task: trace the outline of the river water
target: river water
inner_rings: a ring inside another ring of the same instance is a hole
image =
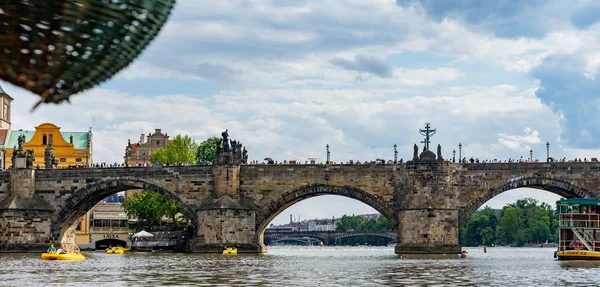
[[[556,261],[553,257],[554,248],[488,248],[485,254],[481,248],[465,248],[469,253],[468,259],[442,260],[399,259],[390,247],[270,247],[268,253],[263,255],[240,255],[236,256],[156,253],[128,253],[120,255],[111,255],[100,252],[86,252],[86,261],[42,261],[38,254],[0,254],[0,286],[170,286],[185,285],[208,286],[400,286],[405,285],[474,286],[600,286],[600,261]]]

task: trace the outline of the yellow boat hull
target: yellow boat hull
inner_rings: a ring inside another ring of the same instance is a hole
[[[63,254],[47,253],[43,253],[41,256],[42,260],[83,260],[86,258],[81,254],[73,254],[75,253],[67,254]]]
[[[223,254],[228,255],[237,255],[237,249],[228,248],[224,250],[223,249]]]
[[[582,250],[562,250],[556,252],[556,257],[560,260],[600,260],[600,252],[596,251]]]
[[[118,249],[112,248],[114,249],[107,249],[106,252],[108,254],[123,254],[126,250],[122,248],[116,248]]]

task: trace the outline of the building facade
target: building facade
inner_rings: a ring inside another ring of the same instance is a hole
[[[8,130],[8,139],[5,144],[5,154],[3,162],[3,170],[11,166],[10,158],[13,150],[18,145],[18,138],[21,134],[25,136],[25,143],[22,145],[24,150],[34,149],[34,166],[44,168],[44,156],[46,148],[52,143],[53,153],[58,162],[57,168],[67,168],[73,166],[90,166],[92,163],[92,133],[91,129],[86,132],[62,132],[59,127],[51,123],[44,123],[35,127],[35,131],[19,130]]]
[[[100,249],[104,249],[111,245],[114,246],[120,245],[126,247],[129,236],[133,231],[127,227],[128,218],[120,202],[101,202],[97,204],[80,219],[79,224],[76,229],[76,236],[75,243],[82,248]]]
[[[155,133],[150,133],[146,136],[145,134],[141,134],[139,141],[136,143],[132,143],[129,140],[126,147],[130,148],[131,155],[128,158],[127,153],[124,157],[124,161],[130,165],[134,166],[149,163],[149,159],[151,154],[156,151],[165,148],[169,142],[169,136],[165,133],[164,135],[161,131],[161,129],[155,129]]]
[[[6,157],[5,151],[6,143],[10,134],[11,116],[11,105],[13,98],[6,94],[4,90],[0,86],[0,101],[1,105],[0,110],[0,167],[4,170],[4,164],[7,157]],[[10,160],[10,155],[8,157]]]

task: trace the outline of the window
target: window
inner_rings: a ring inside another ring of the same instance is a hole
[[[47,135],[45,134],[43,134],[42,141],[42,145],[47,145]]]
[[[8,114],[8,105],[5,103],[3,106],[3,119],[7,121],[9,121]]]
[[[76,231],[81,231],[81,222],[79,222],[77,226]]]
[[[66,162],[66,158],[60,158],[60,162]]]
[[[82,158],[76,158],[76,162],[82,162]]]
[[[49,144],[53,144],[53,136],[51,133],[49,136],[49,141],[48,139]]]

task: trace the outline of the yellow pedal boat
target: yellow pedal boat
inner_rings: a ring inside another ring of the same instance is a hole
[[[72,253],[66,254],[46,253],[45,253],[44,252],[41,256],[42,260],[83,260],[86,258],[81,254]]]
[[[122,254],[126,251],[130,250],[131,249],[127,249],[120,247],[112,247],[114,248],[110,248],[106,249],[106,253],[109,254]]]
[[[228,248],[224,250],[223,249],[223,254],[230,255],[237,255],[237,248],[232,248],[230,247]]]

